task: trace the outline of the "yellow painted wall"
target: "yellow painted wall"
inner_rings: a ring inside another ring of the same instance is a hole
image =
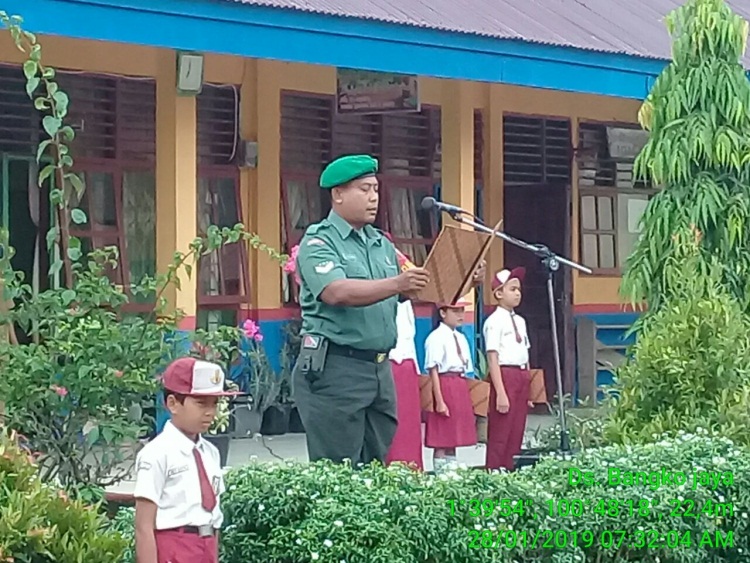
[[[578,120],[626,123],[636,123],[640,101],[495,84],[475,83],[464,83],[458,88],[458,82],[433,78],[424,78],[420,81],[421,97],[423,104],[469,109],[482,109],[484,113],[484,172],[486,200],[485,208],[494,212],[485,219],[492,224],[502,217],[503,210],[502,183],[502,119],[504,114],[512,113],[567,118],[571,119],[575,133]],[[335,93],[335,68],[301,64],[267,62],[266,71],[277,77],[279,88],[331,95]],[[614,304],[620,301],[618,294],[620,277],[574,275],[574,304]],[[577,172],[574,162],[572,196],[573,205],[572,234],[574,259],[578,254],[578,217]],[[466,196],[458,185],[444,182],[445,200],[466,206]],[[490,256],[490,268],[498,268],[502,263],[502,244],[495,244]],[[468,175],[462,176],[462,163],[472,149],[465,147],[461,155],[456,155],[455,165],[459,167],[453,176],[468,179]],[[453,115],[442,122],[457,132],[462,131]],[[457,147],[452,145],[444,148],[443,159],[450,159]],[[452,174],[454,162],[443,162],[443,173]],[[473,144],[473,136],[463,135],[464,141],[470,138]],[[453,192],[461,201],[454,201]],[[470,116],[464,111],[464,120]]]
[[[475,107],[484,111],[484,153],[485,207],[495,214],[486,218],[493,223],[502,215],[502,118],[505,113],[513,113],[571,118],[575,131],[577,120],[634,123],[639,105],[638,101],[485,83],[463,83],[433,78],[423,78],[420,83],[423,104],[442,106],[456,112],[443,120],[449,131],[455,131],[461,139],[460,146],[447,141],[451,152],[444,151],[444,170],[458,185],[445,185],[446,199],[452,200],[454,194],[465,207],[469,202],[465,184],[473,180],[465,167],[473,150],[473,135],[468,134],[465,122]],[[240,84],[242,88],[241,124],[242,137],[259,142],[259,163],[256,170],[244,170],[241,175],[243,211],[247,224],[269,245],[279,248],[281,240],[280,207],[280,91],[295,90],[325,94],[335,94],[335,68],[264,60],[244,60],[236,57],[208,54],[205,59],[205,78],[207,82]],[[44,62],[57,68],[135,76],[157,77],[164,62],[164,50],[149,47],[45,36],[41,38]],[[253,281],[253,305],[262,309],[278,307],[281,302],[280,269],[264,257],[251,253],[251,277]],[[619,277],[579,277],[574,282],[574,304],[610,304],[618,302]],[[0,62],[21,63],[23,59],[8,34],[0,34]],[[577,175],[574,169],[573,202],[573,241],[577,241],[578,221]],[[491,253],[490,268],[502,264],[502,245],[497,244]],[[575,259],[578,252],[578,243],[572,245]]]

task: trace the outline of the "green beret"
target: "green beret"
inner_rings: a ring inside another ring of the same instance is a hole
[[[324,170],[321,175],[319,184],[322,189],[331,189],[335,187],[343,185],[353,180],[374,175],[378,172],[378,160],[368,155],[352,155],[341,157],[329,164]]]

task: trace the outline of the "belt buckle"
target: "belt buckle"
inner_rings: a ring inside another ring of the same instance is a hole
[[[384,353],[378,353],[375,358],[376,363],[378,363],[379,364],[384,362],[386,357],[386,354]]]
[[[198,533],[199,537],[210,537],[214,535],[214,529],[212,525],[205,525],[201,526],[198,526]]]

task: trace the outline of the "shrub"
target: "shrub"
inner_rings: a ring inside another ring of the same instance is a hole
[[[723,288],[720,264],[711,260],[707,267],[697,248],[700,233],[694,233],[695,240],[680,240],[678,247],[680,251],[674,262],[668,265],[670,293],[674,296],[648,316],[642,327],[630,358],[617,372],[612,414],[604,434],[610,440],[625,443],[649,442],[654,434],[675,433],[679,430],[694,431],[697,427],[709,428],[742,444],[750,445],[750,436],[747,431],[750,421],[750,322],[740,303]]]
[[[725,438],[709,437],[703,430],[698,434],[683,433],[656,443],[633,446],[619,445],[587,450],[570,459],[548,457],[534,467],[510,474],[463,471],[436,477],[415,473],[402,467],[369,466],[356,470],[323,462],[314,464],[287,463],[278,465],[253,464],[231,471],[227,477],[228,493],[221,499],[226,517],[222,538],[222,563],[341,563],[378,563],[382,562],[417,563],[514,562],[523,563],[572,562],[621,563],[625,562],[708,563],[743,561],[750,546],[747,514],[750,509],[750,453]],[[611,486],[606,483],[611,468],[623,471],[653,472],[657,480],[662,472],[683,471],[689,480],[684,486],[663,483]],[[692,485],[694,471],[716,471],[721,478],[714,489]],[[584,513],[575,517],[549,513],[548,503],[563,501]],[[592,473],[593,483],[587,487],[569,482],[570,470]],[[471,546],[496,543],[499,537],[518,543],[515,548]],[[515,511],[501,500],[524,501],[532,509]],[[456,500],[454,515],[450,509],[450,499]],[[542,539],[532,546],[534,536]]]
[[[94,563],[107,563],[119,561],[126,545],[120,535],[108,529],[106,520],[99,511],[81,501],[72,501],[61,491],[43,483],[39,476],[31,455],[20,445],[16,436],[4,431],[0,433],[0,561],[11,561],[41,563],[77,563],[82,561]]]

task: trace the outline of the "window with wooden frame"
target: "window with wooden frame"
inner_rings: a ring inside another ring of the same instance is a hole
[[[214,225],[221,228],[233,226],[243,222],[241,197],[239,186],[239,169],[235,161],[239,130],[239,87],[206,85],[197,99],[198,190],[197,203],[198,234],[205,235],[209,226]],[[244,241],[225,245],[200,259],[198,277],[198,306],[202,309],[238,308],[240,304],[248,302],[250,293],[247,250]]]
[[[34,155],[42,133],[41,122],[41,113],[35,109],[26,92],[26,80],[21,66],[9,65],[0,65],[0,153],[29,156]]]
[[[647,134],[633,125],[612,125],[580,122],[577,150],[580,232],[580,254],[582,262],[600,275],[619,275],[639,236],[639,221],[648,201],[655,191],[649,187],[634,181],[633,168],[635,157],[647,140]]]
[[[569,185],[571,177],[571,129],[569,120],[530,116],[506,115],[503,120],[503,161],[505,186],[520,185],[558,184]]]
[[[433,214],[421,210],[422,197],[433,195],[435,183],[440,181],[439,155],[436,150],[439,140],[439,109],[426,107],[419,113],[376,115],[340,115],[335,113],[334,97],[298,92],[283,92],[281,98],[281,154],[283,242],[287,251],[299,242],[307,226],[324,218],[330,210],[330,196],[318,187],[320,173],[327,163],[341,155],[362,153],[371,154],[380,160],[381,205],[375,226],[391,232],[398,247],[419,263],[424,260],[436,234],[436,222]],[[287,275],[284,281],[284,296],[287,303],[296,301],[296,286]],[[437,111],[437,128],[433,125]]]
[[[71,235],[81,238],[83,252],[107,246],[116,246],[119,251],[119,266],[106,273],[114,282],[122,284],[127,288],[145,275],[156,275],[155,171],[156,111],[155,81],[148,79],[137,79],[76,73],[59,73],[59,82],[70,98],[69,121],[76,133],[71,149],[76,171],[84,175],[86,187],[82,200],[78,203],[87,213],[87,222],[81,225],[71,225]],[[132,310],[148,310],[154,297],[133,298]]]

